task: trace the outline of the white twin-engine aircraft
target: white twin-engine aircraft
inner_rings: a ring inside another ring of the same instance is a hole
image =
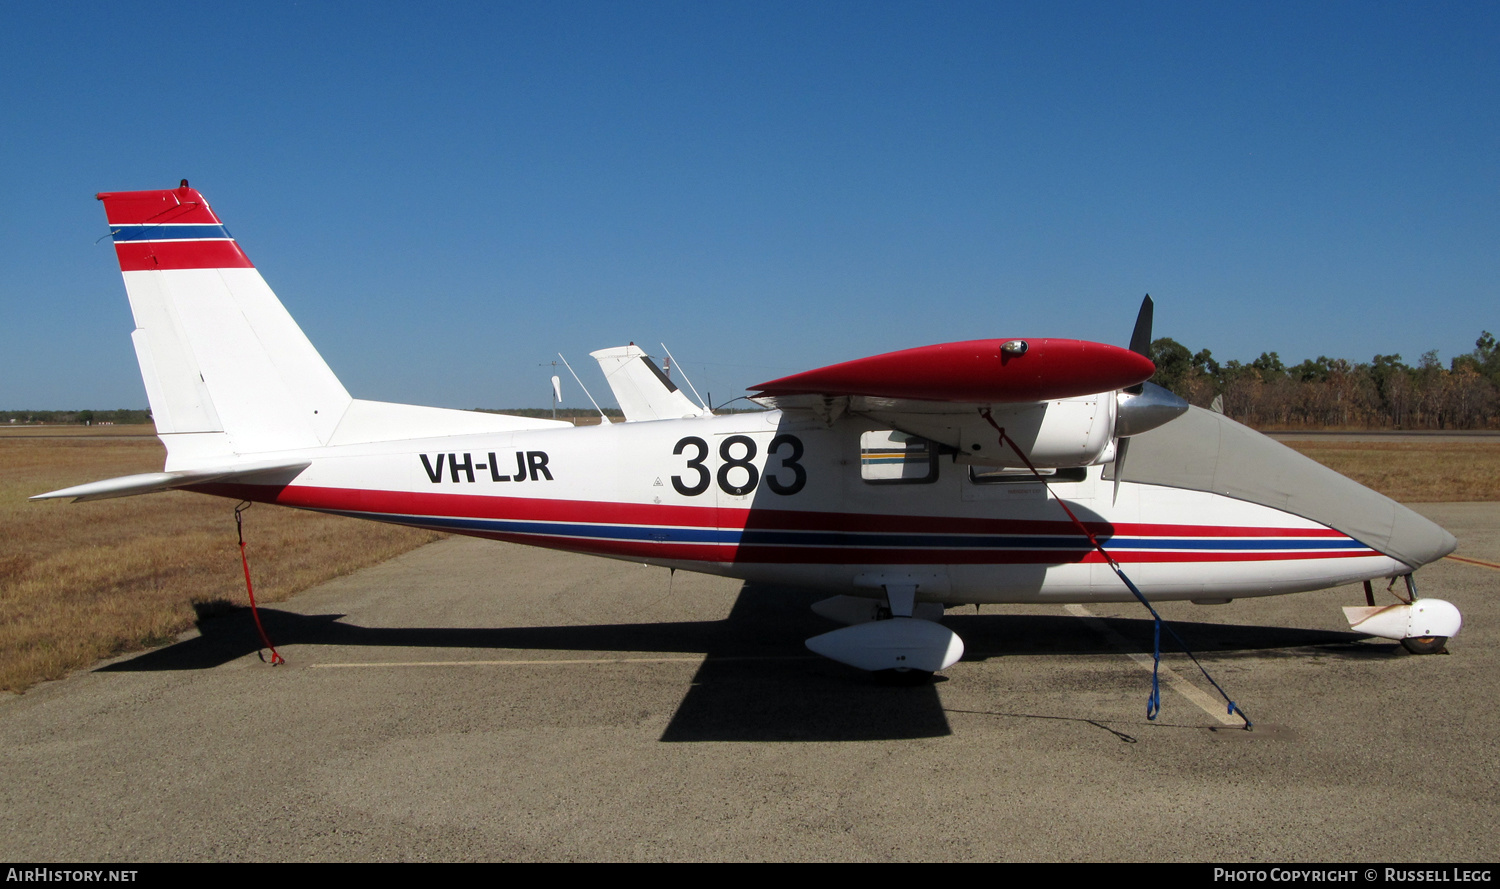
[[[1150,301],[1143,305],[1130,348],[1061,339],[975,340],[878,355],[766,382],[752,391],[767,411],[721,415],[691,402],[635,345],[594,352],[625,414],[625,423],[578,427],[556,421],[352,399],[199,193],[184,182],[176,189],[101,194],[137,327],[132,336],[158,432],[168,452],[164,471],[81,485],[35,497],[89,500],[180,489],[831,592],[818,613],[848,625],[807,641],[812,650],[863,669],[928,672],[952,666],[963,654],[962,640],[938,623],[946,604],[1127,602],[1131,597],[1112,560],[1151,598],[1209,603],[1333,587],[1380,578],[1405,578],[1406,599],[1345,609],[1355,630],[1398,640],[1416,652],[1438,650],[1462,625],[1458,609],[1443,600],[1416,597],[1411,572],[1455,549],[1456,539],[1426,518],[1216,413],[1191,406],[1149,382]]]

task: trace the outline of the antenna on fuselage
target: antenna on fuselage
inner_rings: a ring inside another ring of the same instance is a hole
[[[599,406],[575,372],[562,354],[558,353],[559,357],[583,390],[589,399],[601,416],[601,424],[607,424],[611,423],[608,417],[603,410]]]
[[[677,367],[682,375],[683,379],[700,403],[704,410],[712,414],[712,409],[707,404],[688,378],[685,371],[680,363],[677,363]],[[667,348],[664,343],[660,343],[664,352],[667,356],[669,364],[676,361]]]

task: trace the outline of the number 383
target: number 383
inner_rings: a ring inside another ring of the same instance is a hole
[[[716,474],[705,465],[710,452],[707,441],[694,435],[677,441],[672,454],[688,456],[685,467],[692,474],[674,475],[670,478],[674,489],[685,497],[703,494],[714,480],[726,494],[741,496],[753,491],[761,480],[761,474],[754,461],[757,455],[757,443],[747,435],[734,435],[724,438],[718,448],[720,464]],[[774,470],[769,467],[764,479],[767,488],[777,495],[793,495],[806,485],[807,473],[800,461],[804,453],[804,445],[798,437],[783,433],[772,439],[767,448],[768,459],[780,461]]]

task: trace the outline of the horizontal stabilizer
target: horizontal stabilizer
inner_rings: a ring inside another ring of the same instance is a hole
[[[310,461],[295,462],[266,462],[228,467],[138,474],[83,484],[31,497],[33,501],[39,500],[72,498],[73,502],[107,499],[166,491],[198,484],[230,481],[246,483],[287,484],[310,465]]]

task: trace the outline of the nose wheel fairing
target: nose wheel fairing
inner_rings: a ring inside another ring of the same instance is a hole
[[[1417,596],[1415,583],[1411,574],[1403,575],[1409,595],[1409,599],[1388,605],[1345,606],[1343,610],[1352,630],[1378,637],[1400,641],[1405,649],[1414,654],[1432,654],[1444,652],[1447,641],[1458,634],[1462,626],[1462,616],[1456,606],[1445,600]]]

